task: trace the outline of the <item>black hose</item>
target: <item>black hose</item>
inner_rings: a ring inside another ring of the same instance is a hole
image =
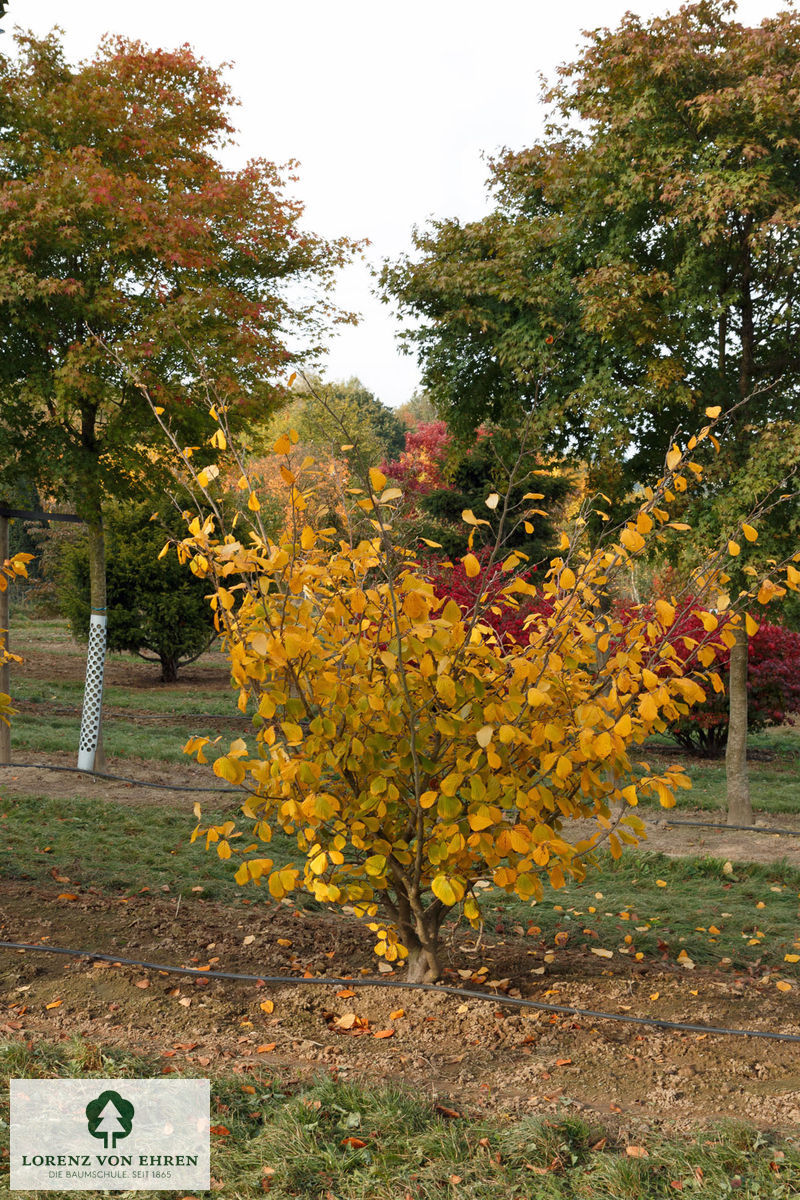
[[[214,978],[258,983],[275,986],[290,984],[347,987],[382,987],[407,990],[419,990],[470,998],[502,1005],[594,1019],[614,1021],[679,1031],[765,1039],[800,1043],[800,1035],[760,1030],[748,1030],[669,1021],[546,1003],[494,994],[447,985],[416,983],[378,978],[351,979],[328,977],[261,976],[172,966],[140,960],[132,960],[90,951],[50,946],[17,943],[0,941],[0,949],[41,952],[86,958],[167,973],[186,975],[198,978]]]

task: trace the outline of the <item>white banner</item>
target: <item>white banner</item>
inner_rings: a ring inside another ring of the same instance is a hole
[[[98,1079],[10,1080],[10,1189],[15,1190],[193,1190],[209,1190],[209,1131],[210,1089],[208,1080]]]

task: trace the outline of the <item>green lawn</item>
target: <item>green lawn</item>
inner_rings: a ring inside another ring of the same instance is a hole
[[[631,1152],[626,1140],[564,1108],[556,1118],[493,1119],[465,1114],[446,1116],[422,1094],[401,1088],[338,1082],[322,1077],[307,1085],[291,1085],[279,1075],[257,1071],[247,1077],[211,1073],[211,1124],[226,1131],[212,1134],[211,1175],[221,1183],[215,1194],[230,1200],[250,1200],[268,1193],[272,1200],[401,1200],[408,1195],[417,1200],[666,1200],[680,1193],[715,1200],[734,1194],[754,1200],[788,1200],[800,1190],[800,1153],[796,1139],[780,1139],[740,1125],[723,1125],[694,1135],[649,1136]],[[160,1075],[164,1063],[75,1042],[61,1045],[13,1043],[0,1046],[0,1147],[8,1153],[8,1077],[140,1078]],[[48,1192],[54,1200],[98,1193]],[[42,1193],[16,1192],[21,1200],[31,1200]],[[153,1197],[175,1196],[174,1192],[150,1192]],[[141,1193],[117,1192],[121,1200]]]

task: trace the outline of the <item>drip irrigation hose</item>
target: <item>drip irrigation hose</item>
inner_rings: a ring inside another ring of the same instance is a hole
[[[666,824],[678,826],[690,826],[755,832],[765,834],[796,836],[800,836],[800,830],[794,830],[764,826],[752,826],[711,822],[666,819]]]
[[[607,1020],[677,1031],[765,1039],[800,1043],[800,1035],[763,1030],[750,1030],[662,1020],[553,1004],[494,994],[448,985],[418,983],[380,978],[353,979],[330,977],[263,976],[171,966],[142,960],[133,960],[90,951],[51,946],[0,941],[0,949],[50,953],[108,962],[119,965],[207,979],[211,978],[258,983],[274,986],[291,985],[309,985],[347,987],[379,987],[433,992],[508,1006],[599,1020]]]

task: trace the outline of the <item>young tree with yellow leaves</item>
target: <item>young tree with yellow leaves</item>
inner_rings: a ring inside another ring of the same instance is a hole
[[[362,523],[351,538],[314,523],[314,462],[293,462],[294,434],[279,437],[274,447],[290,516],[280,537],[272,538],[259,525],[259,506],[244,459],[238,459],[240,493],[248,498],[235,529],[227,527],[211,493],[214,473],[185,462],[212,511],[192,519],[177,554],[214,589],[211,601],[239,692],[239,709],[254,714],[254,745],[239,737],[213,763],[214,773],[248,792],[242,812],[253,824],[256,841],[245,847],[235,876],[240,884],[265,882],[276,900],[303,886],[321,902],[353,906],[377,935],[376,953],[391,962],[407,959],[410,981],[434,980],[440,973],[440,928],[456,906],[475,927],[481,922],[475,886],[483,878],[525,899],[539,899],[545,887],[584,877],[593,852],[604,841],[615,858],[644,832],[634,810],[641,797],[653,796],[668,808],[689,780],[678,767],[659,774],[632,758],[637,746],[704,698],[704,687],[722,688],[713,666],[718,649],[732,645],[736,616],[721,629],[715,613],[698,609],[706,644],[692,643],[705,678],[689,677],[684,662],[686,646],[670,639],[676,604],[659,599],[655,614],[623,623],[609,616],[608,592],[652,540],[687,527],[671,520],[667,497],[674,498],[686,457],[673,446],[665,476],[599,549],[586,545],[587,511],[581,514],[537,587],[519,577],[520,554],[502,551],[515,522],[533,523],[537,495],[525,496],[523,512],[510,512],[507,496],[487,495],[485,517],[464,511],[467,525],[494,524],[493,561],[500,561],[509,581],[499,594],[477,596],[471,611],[437,597],[421,562],[394,540],[393,520],[403,496],[376,467],[350,493]],[[525,643],[500,645],[485,617],[488,605],[511,606],[541,595],[550,615],[532,615]],[[727,550],[716,552],[690,583],[696,595],[708,597],[724,585]],[[279,868],[259,848],[277,828],[297,837],[299,862]],[[227,860],[237,846],[235,821],[203,829],[198,806],[196,836]],[[225,408],[216,406],[214,446],[227,442]],[[205,763],[209,737],[195,737],[184,748]],[[477,578],[481,566],[471,549],[461,560],[468,578]],[[590,836],[569,835],[577,818],[595,823]],[[711,435],[711,423],[690,444],[690,448]]]

